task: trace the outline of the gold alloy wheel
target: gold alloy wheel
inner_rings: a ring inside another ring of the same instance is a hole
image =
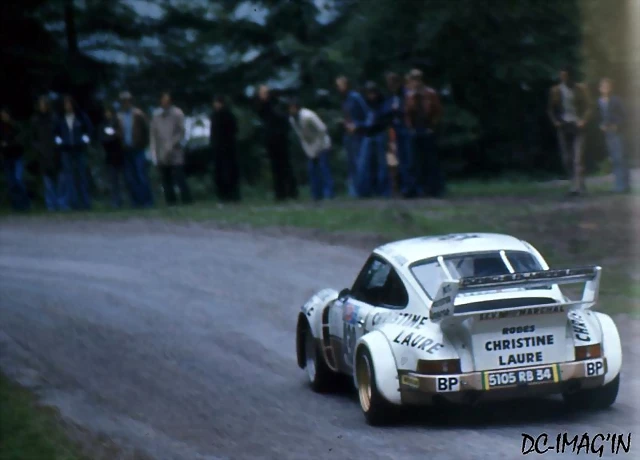
[[[372,388],[372,384],[371,369],[369,359],[367,355],[363,353],[358,359],[356,371],[357,376],[359,400],[362,408],[364,412],[368,412],[371,406]]]

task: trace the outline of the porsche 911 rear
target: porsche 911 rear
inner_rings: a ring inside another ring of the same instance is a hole
[[[450,342],[456,347],[460,359],[432,360],[419,361],[415,371],[398,371],[403,404],[428,404],[442,402],[471,403],[486,400],[495,400],[555,393],[567,395],[604,386],[607,369],[607,360],[604,354],[601,328],[596,315],[588,310],[596,299],[600,273],[600,267],[591,267],[583,269],[576,269],[493,277],[461,279],[458,291],[443,288],[439,297],[449,299],[439,304],[434,300],[435,311]],[[559,301],[550,295],[551,283],[555,285],[586,281],[582,299],[578,301]],[[493,288],[502,288],[500,293],[486,291]],[[510,285],[517,289],[504,292]]]
[[[469,321],[470,325],[461,326],[458,337],[468,333],[468,337],[458,342],[459,359],[419,361],[415,372],[401,372],[400,379],[403,402],[413,404],[443,401],[458,402],[473,402],[542,394],[565,393],[602,386],[607,369],[607,361],[604,355],[599,335],[586,329],[593,338],[587,345],[577,344],[574,335],[574,325],[568,320],[566,312],[560,312],[483,321],[475,318]]]

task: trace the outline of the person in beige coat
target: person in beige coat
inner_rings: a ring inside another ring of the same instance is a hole
[[[290,124],[294,130],[308,159],[309,180],[312,198],[317,201],[323,199],[329,199],[334,197],[333,184],[329,163],[329,157],[331,146],[331,140],[326,126],[316,113],[309,109],[304,107],[295,99],[290,99],[289,104]]]
[[[160,104],[161,108],[154,114],[151,127],[151,154],[160,171],[165,199],[168,205],[175,205],[178,201],[174,190],[177,185],[183,203],[187,204],[192,202],[191,193],[187,183],[184,171],[184,153],[183,142],[185,134],[184,115],[182,110],[173,105],[170,92],[164,92],[161,96]]]

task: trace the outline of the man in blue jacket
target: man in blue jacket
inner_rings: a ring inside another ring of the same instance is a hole
[[[599,91],[601,96],[598,101],[598,105],[599,125],[604,134],[606,146],[611,160],[615,179],[614,191],[618,193],[625,193],[629,191],[629,173],[626,161],[624,156],[623,139],[621,132],[625,117],[624,107],[620,98],[613,94],[613,87],[612,80],[608,78],[603,78],[600,83]]]
[[[391,197],[391,184],[386,157],[388,144],[387,130],[391,123],[391,112],[375,82],[369,81],[365,86],[367,110],[367,118],[364,126],[359,129],[363,136],[362,143],[357,165],[358,185],[359,196],[366,197],[373,193],[380,196]],[[376,174],[371,178],[372,171]]]
[[[90,209],[91,205],[89,189],[87,154],[87,148],[93,133],[93,127],[86,114],[77,108],[72,96],[66,95],[63,100],[64,104],[64,115],[57,121],[55,130],[56,142],[61,151],[62,165],[69,203],[73,209]]]
[[[347,77],[343,76],[339,76],[336,80],[336,87],[342,99],[342,108],[344,119],[343,121],[345,130],[343,141],[344,148],[347,154],[348,172],[348,190],[351,197],[358,197],[357,182],[357,173],[358,155],[361,150],[362,138],[361,130],[364,126],[366,119],[367,109],[365,101],[359,93],[351,89]]]

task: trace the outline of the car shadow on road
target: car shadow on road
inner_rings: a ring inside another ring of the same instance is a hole
[[[525,399],[516,399],[508,401],[482,403],[474,406],[452,405],[428,407],[413,407],[400,410],[401,416],[393,417],[392,426],[420,426],[436,428],[455,427],[462,428],[483,429],[501,428],[526,424],[544,426],[552,424],[584,423],[589,419],[605,411],[572,411],[566,406],[561,397],[537,397]],[[614,410],[608,408],[606,412]]]
[[[573,423],[585,423],[591,418],[607,412],[615,411],[615,407],[600,411],[571,411],[565,404],[560,396],[551,396],[482,403],[475,405],[448,405],[404,407],[389,416],[389,427],[413,427],[490,429],[528,424],[529,425],[539,425]],[[360,410],[357,393],[353,387],[343,383],[333,391],[323,396],[345,403],[350,403],[354,405],[354,409]]]

